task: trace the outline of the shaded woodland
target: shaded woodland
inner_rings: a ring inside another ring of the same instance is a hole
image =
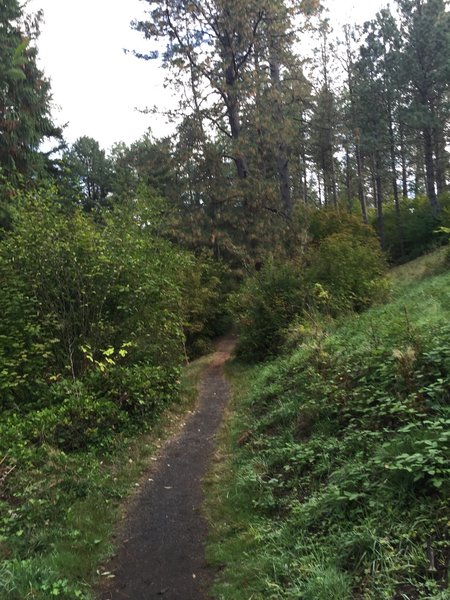
[[[167,411],[195,394],[195,381],[187,393],[182,380],[192,359],[210,352],[212,340],[233,328],[239,336],[236,353],[247,382],[257,362],[268,362],[240,414],[249,424],[238,481],[247,513],[262,519],[252,533],[264,546],[254,592],[270,584],[274,598],[446,599],[448,583],[449,367],[447,274],[430,285],[411,282],[417,292],[393,286],[387,269],[445,245],[450,231],[449,149],[450,13],[446,0],[397,0],[363,25],[333,29],[325,8],[314,0],[146,0],[146,18],[130,24],[147,42],[148,50],[129,59],[161,62],[179,105],[167,116],[174,121],[174,135],[160,140],[147,131],[131,145],[120,142],[107,151],[88,134],[69,144],[53,121],[51,87],[37,63],[41,14],[29,15],[17,0],[2,0],[0,16],[0,600],[92,599],[91,586],[100,563],[109,553],[117,506],[140,474],[132,468],[135,445],[148,460],[149,446],[142,436],[154,431]],[[360,537],[342,533],[356,514],[361,520]],[[292,517],[297,538],[279,524],[283,516]],[[448,252],[441,248],[439,269],[448,270]],[[304,522],[297,518],[299,504],[308,504]],[[307,399],[297,395],[299,386],[310,393]],[[239,572],[248,584],[246,561]],[[429,309],[420,321],[420,302]],[[391,553],[405,558],[389,564]],[[398,516],[400,525],[386,531]],[[362,430],[369,443],[360,445]]]

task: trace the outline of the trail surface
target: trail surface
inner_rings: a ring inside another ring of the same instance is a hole
[[[187,420],[181,432],[166,443],[155,463],[156,467],[149,475],[143,488],[127,516],[118,553],[106,569],[115,575],[98,595],[101,600],[149,600],[159,598],[166,600],[208,600],[207,588],[213,576],[206,563],[204,555],[207,527],[201,513],[202,500],[202,479],[206,472],[212,456],[215,434],[221,421],[229,393],[228,386],[223,374],[223,365],[229,357],[233,346],[232,339],[223,339],[218,345],[211,363],[206,369],[201,380],[197,407]]]

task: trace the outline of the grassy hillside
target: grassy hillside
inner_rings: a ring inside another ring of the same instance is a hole
[[[215,592],[221,600],[272,599],[338,600],[355,599],[449,599],[448,578],[450,551],[450,272],[446,270],[443,253],[420,259],[392,272],[393,289],[390,303],[345,320],[333,330],[307,341],[290,356],[252,370],[236,364],[230,371],[236,387],[234,413],[228,430],[224,432],[220,459],[211,477],[209,514],[214,528],[209,550],[211,560],[222,568]]]

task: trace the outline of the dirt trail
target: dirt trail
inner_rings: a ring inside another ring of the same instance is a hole
[[[207,528],[201,513],[202,500],[202,481],[212,456],[215,434],[221,421],[229,393],[223,374],[223,365],[230,355],[233,345],[232,339],[223,339],[218,345],[212,361],[203,374],[200,386],[199,401],[195,410],[189,417],[181,433],[168,441],[161,452],[157,462],[140,494],[126,519],[118,554],[107,567],[115,576],[99,594],[100,600],[150,600],[157,597],[166,600],[204,600],[208,599],[207,588],[213,576],[205,561],[204,552]]]

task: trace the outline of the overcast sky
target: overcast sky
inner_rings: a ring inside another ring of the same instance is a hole
[[[123,52],[124,48],[146,50],[141,36],[130,28],[130,21],[141,16],[147,3],[141,0],[30,0],[27,11],[44,10],[44,21],[38,44],[41,67],[51,82],[55,107],[54,114],[58,124],[68,123],[64,134],[69,143],[84,134],[97,139],[102,147],[109,148],[115,142],[122,141],[129,143],[139,138],[150,127],[155,135],[169,134],[170,130],[161,117],[139,113],[136,109],[157,104],[163,107],[170,104],[169,92],[163,88],[164,72],[155,61],[145,62]],[[385,6],[385,0],[328,0],[326,4],[330,10],[330,19],[333,25],[348,22],[359,22],[371,18],[381,6]]]

